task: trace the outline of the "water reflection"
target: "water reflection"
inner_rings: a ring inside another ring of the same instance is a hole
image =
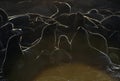
[[[113,79],[108,75],[102,71],[98,70],[86,65],[80,64],[63,64],[56,67],[53,67],[46,70],[45,70],[36,77],[34,81],[113,81]]]

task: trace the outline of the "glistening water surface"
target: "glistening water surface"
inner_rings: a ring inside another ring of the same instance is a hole
[[[86,65],[80,64],[65,64],[61,65],[47,69],[48,70],[45,70],[36,77],[35,80],[32,81],[113,81],[115,81],[111,79],[113,78],[110,78],[110,76],[103,72],[99,70],[93,68]]]

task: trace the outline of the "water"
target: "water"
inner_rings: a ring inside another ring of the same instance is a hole
[[[101,71],[89,66],[81,64],[64,64],[54,67],[52,67],[43,71],[41,71],[43,72],[39,74],[33,81],[114,81],[111,77],[102,71]]]

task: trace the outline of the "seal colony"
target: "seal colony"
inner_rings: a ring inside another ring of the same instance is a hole
[[[110,76],[116,81],[120,79],[120,61],[120,27],[120,22],[119,24],[120,19],[120,15],[112,12],[113,11],[107,10],[108,9],[101,11],[103,10],[92,9],[86,13],[80,12],[80,11],[72,13],[71,8],[72,8],[68,3],[64,2],[54,2],[54,4],[56,8],[56,12],[50,16],[47,16],[36,13],[29,13],[10,16],[7,13],[4,9],[0,9],[0,80],[9,81],[29,81],[33,78],[41,71],[50,67],[54,66],[58,66],[61,64],[77,63],[86,65],[103,71]],[[113,55],[118,55],[114,58],[110,56],[115,56]],[[114,61],[115,59],[119,62]]]

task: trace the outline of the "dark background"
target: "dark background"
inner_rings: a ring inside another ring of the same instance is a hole
[[[53,1],[57,1],[55,0],[23,0],[25,1],[21,0],[0,0],[0,8],[2,8],[6,10],[9,16],[10,15],[14,15],[26,13],[32,12],[30,13],[39,13],[45,15],[50,15],[54,13],[55,11],[55,9],[53,5]],[[92,8],[103,9],[109,9],[113,11],[114,13],[114,11],[118,11],[120,8],[119,3],[120,5],[120,0],[57,0],[60,1],[65,1],[69,3],[72,7],[72,11],[74,12],[79,11],[85,12]]]

